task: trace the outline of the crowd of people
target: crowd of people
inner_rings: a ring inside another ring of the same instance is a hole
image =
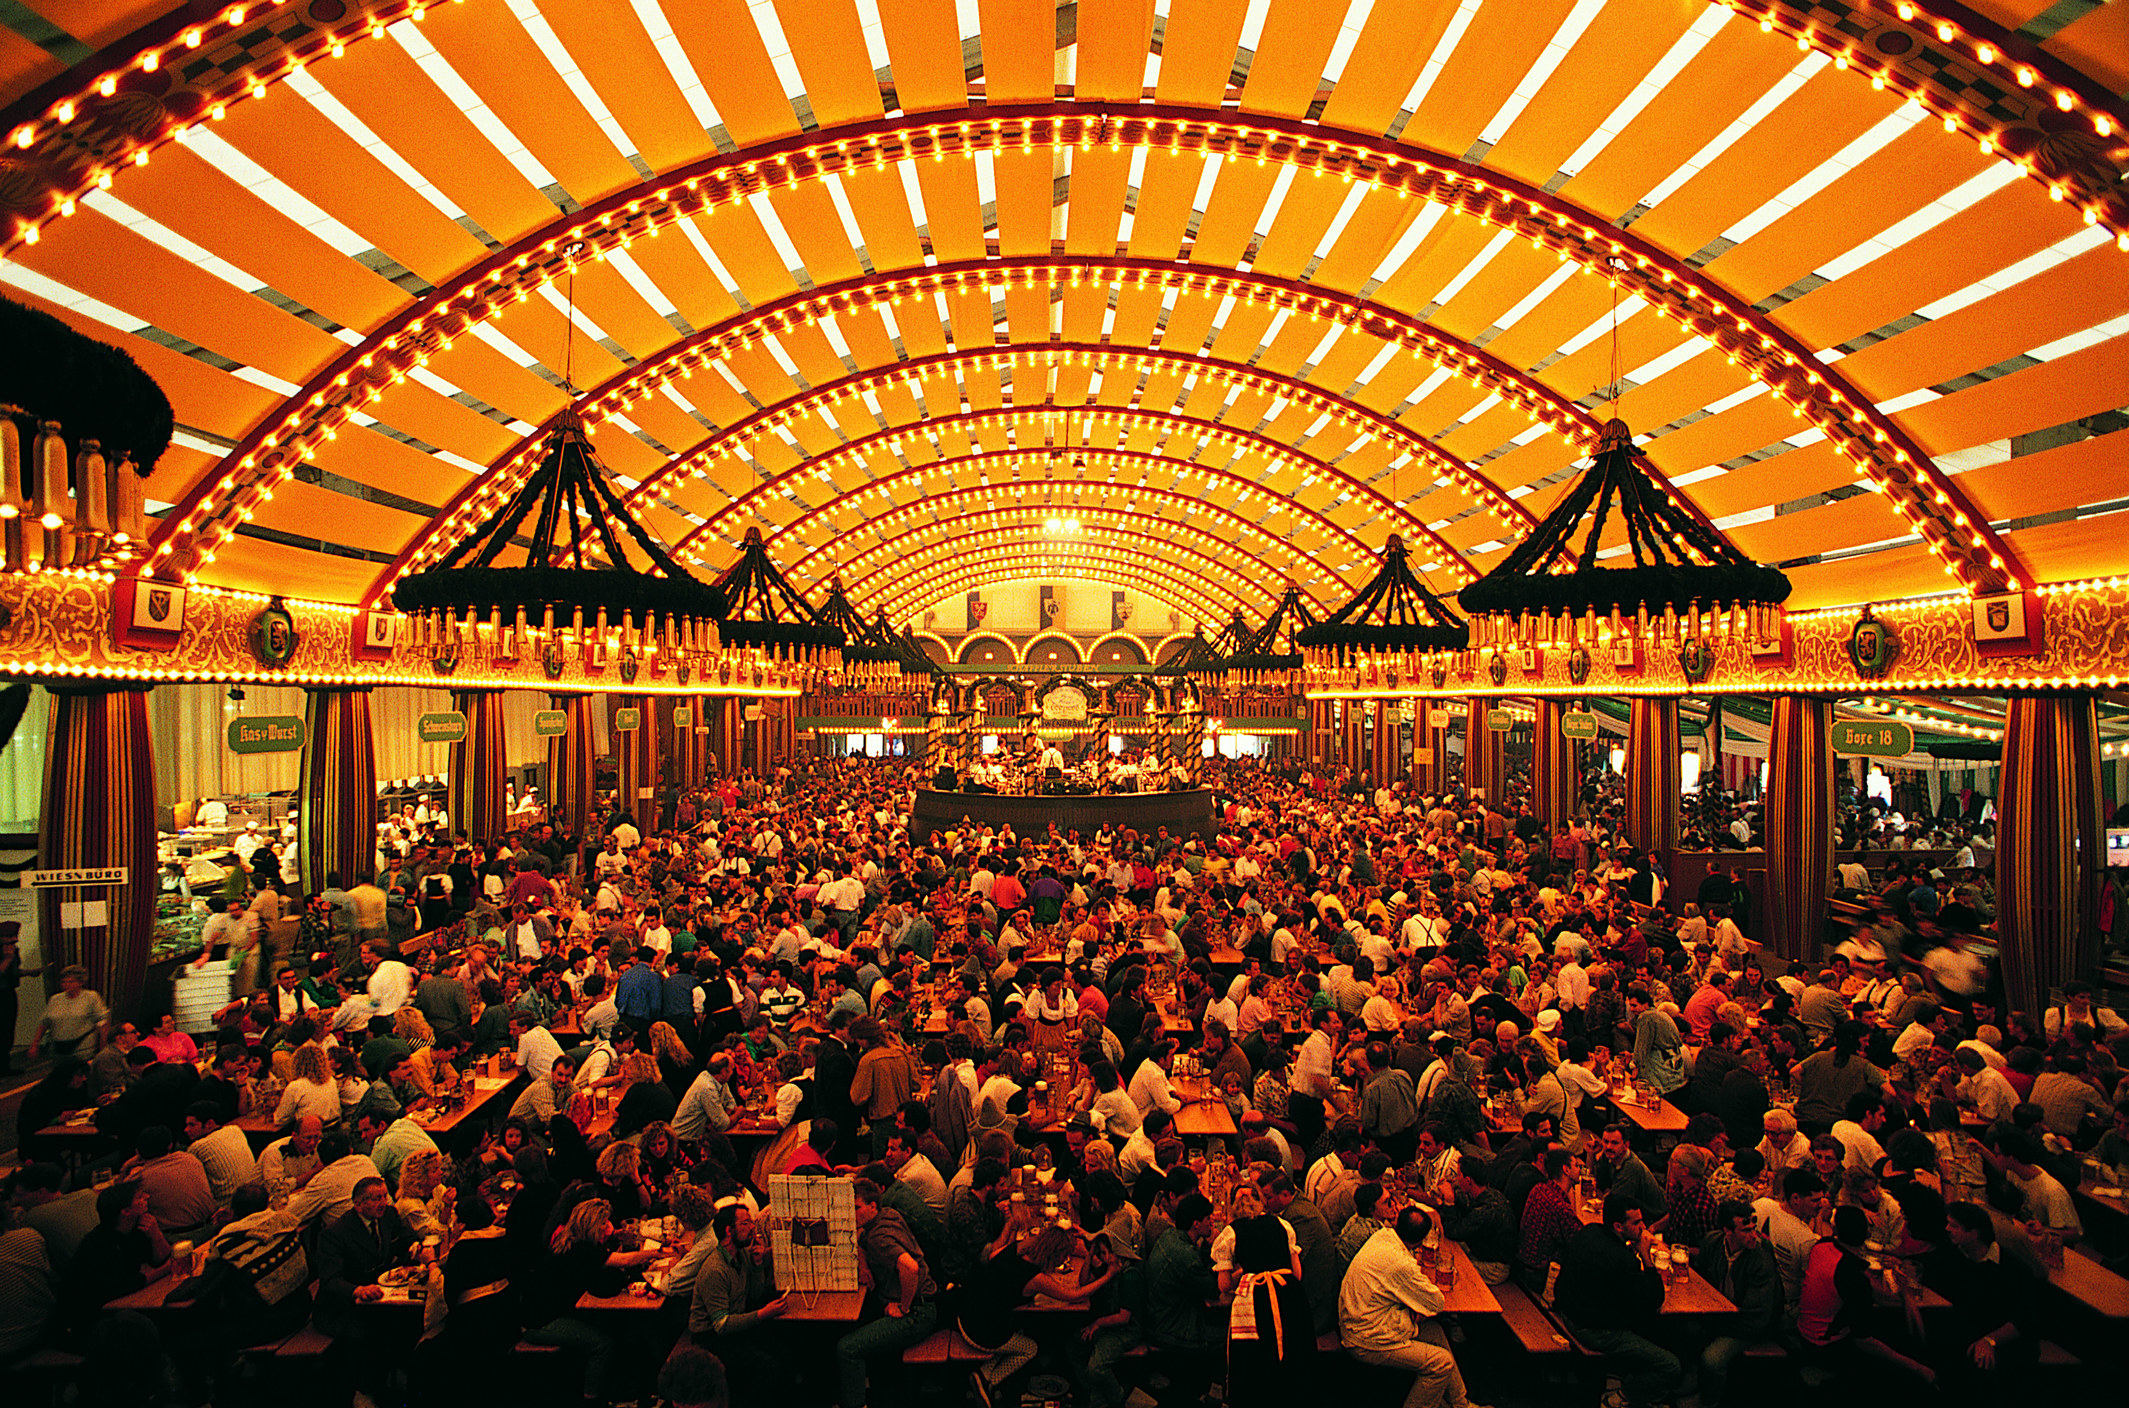
[[[2044,1304],[2031,1278],[2083,1230],[2072,1194],[2087,1157],[2129,1181],[2122,1020],[2075,984],[2043,1013],[2006,1012],[1988,966],[1912,869],[1865,876],[1855,931],[1819,965],[1781,962],[1736,881],[1673,897],[1658,860],[1622,844],[1607,806],[1550,827],[1528,811],[1289,765],[1212,764],[1217,814],[1209,835],[908,833],[915,770],[857,760],[694,788],[574,841],[545,825],[478,842],[437,818],[385,835],[379,873],[305,897],[291,951],[278,956],[249,929],[263,896],[237,890],[207,961],[251,966],[253,983],[198,1037],[71,998],[61,1061],[27,1098],[0,1259],[0,1363],[49,1345],[124,1359],[148,1402],[240,1397],[250,1348],[309,1326],[328,1339],[321,1380],[358,1402],[435,1401],[487,1384],[529,1345],[560,1351],[571,1390],[596,1403],[728,1379],[737,1400],[813,1392],[854,1408],[907,1395],[905,1354],[947,1330],[983,1355],[967,1393],[992,1406],[1042,1358],[1101,1408],[1222,1396],[1246,1404],[1295,1398],[1325,1353],[1407,1379],[1407,1408],[1465,1408],[1472,1349],[1434,1277],[1453,1241],[1488,1285],[1537,1301],[1618,1380],[1618,1403],[1727,1402],[1744,1351],[1769,1340],[1840,1384],[1925,1384],[1978,1401],[2034,1361]],[[852,1323],[792,1320],[805,1293],[775,1261],[771,1175],[850,1178],[864,1307]],[[1666,1267],[1685,1260],[1737,1309],[1701,1322],[1659,1316]],[[1667,1098],[1689,1121],[1663,1151],[1620,1112],[1627,1089]],[[1235,1128],[1194,1148],[1178,1132],[1186,1067]],[[497,1057],[516,1080],[487,1118],[441,1122]],[[90,1107],[103,1145],[77,1169],[47,1127]],[[662,1309],[602,1316],[580,1302],[642,1285]],[[109,1306],[163,1278],[175,1281],[159,1319]],[[397,1320],[377,1304],[408,1283],[428,1288],[421,1310]]]

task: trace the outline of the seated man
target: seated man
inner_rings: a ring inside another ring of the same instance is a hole
[[[1375,1231],[1355,1255],[1341,1283],[1338,1318],[1341,1344],[1356,1360],[1382,1367],[1413,1370],[1418,1374],[1405,1401],[1406,1408],[1472,1408],[1456,1360],[1438,1320],[1444,1305],[1442,1293],[1420,1267],[1416,1253],[1433,1229],[1433,1220],[1423,1208],[1408,1206],[1399,1211],[1395,1224]]]
[[[1615,1190],[1605,1197],[1602,1221],[1586,1227],[1569,1242],[1562,1256],[1554,1304],[1579,1339],[1619,1371],[1626,1405],[1658,1404],[1672,1400],[1683,1376],[1679,1359],[1653,1339],[1665,1292],[1662,1272],[1651,1265],[1650,1234],[1644,1222],[1642,1206],[1631,1191]]]

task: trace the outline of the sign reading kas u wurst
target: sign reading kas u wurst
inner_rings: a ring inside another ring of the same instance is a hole
[[[250,754],[298,751],[304,746],[306,734],[305,721],[300,716],[245,716],[231,720],[226,727],[226,740],[229,751],[240,754]]]

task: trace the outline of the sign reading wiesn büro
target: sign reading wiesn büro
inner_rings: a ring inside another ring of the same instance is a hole
[[[124,885],[129,883],[129,872],[123,867],[43,870],[29,872],[27,882],[32,888],[43,888],[106,885]]]
[[[252,754],[297,751],[303,748],[306,735],[305,720],[298,716],[241,716],[230,721],[226,729],[226,738],[229,751],[240,754]]]

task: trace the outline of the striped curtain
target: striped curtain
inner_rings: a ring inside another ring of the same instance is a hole
[[[647,832],[655,828],[656,796],[660,773],[656,711],[661,701],[656,696],[632,695],[610,696],[615,708],[634,708],[640,712],[636,730],[614,733],[614,753],[617,764],[619,796],[616,804],[633,817],[640,830]]]
[[[1548,826],[1558,826],[1573,816],[1578,786],[1573,743],[1561,735],[1561,718],[1569,709],[1569,701],[1541,696],[1536,700],[1533,730],[1532,804],[1537,820]]]
[[[375,870],[376,766],[370,715],[370,690],[312,690],[307,703],[307,742],[301,760],[301,857],[306,891],[322,891],[336,874],[345,885],[359,884]]]
[[[1413,771],[1414,782],[1423,793],[1440,794],[1452,787],[1456,776],[1448,746],[1449,734],[1447,729],[1433,726],[1430,716],[1434,708],[1442,707],[1442,701],[1422,697],[1415,700],[1414,730],[1415,754],[1422,747],[1431,754],[1431,763],[1423,766],[1415,764]]]
[[[1487,727],[1487,716],[1496,702],[1483,698],[1471,698],[1466,704],[1465,773],[1467,787],[1484,790],[1487,800],[1498,806],[1504,801],[1506,768],[1505,757],[1505,734]]]
[[[715,749],[718,770],[721,776],[736,776],[740,769],[744,722],[744,709],[749,701],[741,696],[726,696],[717,700],[716,744]],[[970,759],[963,757],[958,764],[964,768]]]
[[[1834,862],[1834,798],[1837,763],[1831,744],[1833,700],[1799,695],[1772,696],[1766,824],[1767,892],[1771,931],[1763,940],[1785,960],[1815,957],[1823,932]]]
[[[551,706],[567,715],[567,732],[547,739],[547,779],[549,815],[561,832],[573,841],[588,835],[595,804],[597,753],[594,735],[595,696],[584,694],[553,694]]]
[[[154,928],[158,878],[154,807],[155,777],[146,686],[125,688],[50,686],[44,795],[39,832],[39,869],[126,868],[131,883],[83,892],[49,889],[42,892],[40,921],[50,988],[56,989],[57,973],[49,965],[81,964],[89,971],[89,986],[103,995],[115,1017],[130,1018],[139,1010]],[[106,925],[97,928],[62,930],[62,898],[103,899],[108,905]]]
[[[1636,697],[1631,702],[1625,764],[1626,802],[1625,827],[1628,836],[1639,849],[1667,852],[1676,849],[1679,831],[1679,798],[1681,789],[1680,738],[1676,698]]]
[[[461,827],[474,842],[499,841],[508,828],[504,790],[506,763],[505,703],[501,690],[476,690],[454,693],[453,708],[467,716],[467,733],[463,742],[451,746],[450,777],[450,810],[455,830]]]
[[[2002,972],[2009,1009],[2038,1015],[2061,981],[2091,974],[2097,965],[2098,866],[2078,864],[2079,856],[2099,857],[2104,851],[2104,817],[2101,808],[2095,697],[2082,695],[2012,695],[2007,702],[2001,781],[1996,871]]]

